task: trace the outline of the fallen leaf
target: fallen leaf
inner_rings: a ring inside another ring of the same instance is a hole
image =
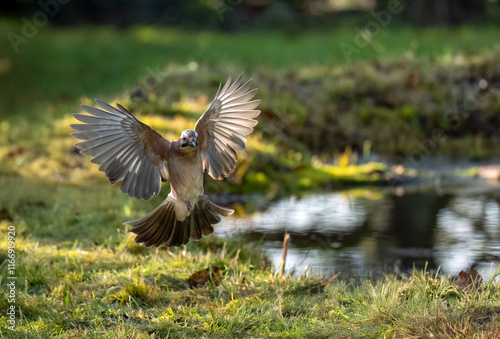
[[[482,281],[482,277],[481,276],[476,270],[472,269],[468,269],[465,271],[462,270],[458,275],[458,277],[455,283],[456,285],[463,290],[471,290],[474,285],[476,289],[478,289]]]
[[[209,279],[213,281],[217,287],[220,283],[218,278],[220,275],[220,269],[215,266],[211,266],[213,267],[209,268],[196,272],[190,276],[187,282],[191,288],[196,287],[201,287],[205,286]]]

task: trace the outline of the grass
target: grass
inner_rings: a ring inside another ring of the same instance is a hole
[[[323,279],[306,275],[284,281],[279,280],[256,244],[243,244],[212,236],[183,248],[150,250],[135,244],[121,223],[151,211],[168,192],[167,188],[153,201],[136,201],[121,194],[88,159],[74,152],[69,124],[75,122],[69,113],[79,110],[78,103],[92,104],[91,97],[120,101],[146,122],[169,138],[176,138],[181,130],[193,125],[199,114],[205,109],[218,84],[231,71],[245,70],[256,78],[263,103],[263,121],[250,139],[248,155],[242,155],[235,174],[223,183],[207,180],[206,191],[212,196],[220,192],[243,194],[260,193],[259,202],[298,191],[331,189],[342,185],[381,184],[387,167],[376,162],[358,166],[348,144],[333,144],[338,151],[315,149],[296,134],[307,122],[316,128],[330,124],[329,101],[341,102],[345,92],[355,98],[370,98],[364,77],[380,79],[384,96],[408,76],[406,72],[388,72],[401,60],[410,61],[409,72],[455,69],[457,60],[468,60],[457,77],[461,82],[469,69],[489,67],[496,56],[497,26],[470,26],[453,29],[418,29],[394,24],[397,29],[383,30],[375,39],[385,49],[362,48],[357,64],[350,65],[337,45],[344,41],[350,43],[354,37],[353,26],[367,21],[340,21],[335,30],[220,33],[140,26],[120,30],[106,27],[45,27],[15,54],[7,39],[0,40],[0,260],[7,257],[7,226],[16,225],[16,272],[18,279],[16,304],[21,310],[17,328],[22,337],[160,337],[395,337],[427,336],[448,337],[486,337],[499,334],[500,285],[491,278],[479,291],[460,292],[447,277],[418,272],[406,277],[389,276],[385,281],[368,281],[355,286],[341,277],[327,286],[317,286]],[[223,285],[189,289],[186,280],[193,273],[214,264],[224,269]],[[369,111],[360,109],[360,115],[345,114],[339,121],[341,128],[357,132],[356,126],[372,126]],[[0,18],[0,36],[21,30],[20,22]],[[406,118],[403,128],[414,126],[419,114],[404,106],[396,112]],[[467,135],[462,145],[477,143],[477,154],[489,155],[481,140]],[[371,110],[380,121],[393,122],[388,109]],[[0,313],[0,332],[3,337],[17,337],[6,329],[6,316]],[[1,294],[6,295],[6,265],[1,268]],[[422,87],[432,92],[433,77],[428,77]],[[8,306],[6,299],[0,297],[0,310]],[[281,119],[293,128],[289,129],[272,119]],[[417,129],[416,136],[425,138],[425,133]],[[370,106],[369,100],[359,104],[361,108]],[[360,137],[363,147],[371,143]],[[450,97],[454,100],[461,95],[459,91]],[[447,102],[444,94],[437,102]]]
[[[210,237],[182,248],[147,249],[136,245],[129,234],[118,232],[116,244],[96,245],[89,248],[76,241],[72,245],[40,243],[22,235],[26,232],[20,231],[17,236],[16,251],[17,296],[16,305],[23,313],[18,319],[15,335],[8,330],[5,315],[0,316],[0,334],[6,338],[26,337],[82,338],[151,337],[188,338],[275,337],[320,338],[385,337],[449,337],[486,338],[500,334],[500,285],[493,278],[483,283],[480,290],[461,291],[449,277],[419,271],[402,277],[388,276],[382,281],[366,281],[359,285],[353,285],[340,277],[326,285],[321,285],[328,279],[305,275],[292,279],[281,280],[269,265],[256,246]],[[208,287],[190,289],[186,281],[191,274],[214,264],[224,269],[220,286],[209,283]],[[8,305],[6,299],[2,297],[0,304],[4,311]],[[0,289],[6,293],[6,285],[2,282]],[[0,246],[7,247],[3,240]]]
[[[219,68],[224,64],[224,76],[231,69],[236,72],[240,70],[271,69],[284,73],[293,69],[323,65],[349,65],[348,61],[339,46],[341,42],[354,43],[355,28],[371,21],[370,17],[355,20],[341,20],[334,29],[319,31],[308,31],[289,33],[285,31],[255,31],[226,34],[218,32],[188,31],[171,28],[156,28],[140,26],[121,30],[102,27],[79,27],[67,29],[47,26],[40,28],[39,33],[25,45],[20,45],[16,55],[7,38],[0,40],[0,81],[4,84],[0,96],[0,111],[3,117],[11,118],[20,114],[24,117],[53,119],[63,117],[71,107],[75,108],[81,97],[112,96],[130,88],[142,80],[148,73],[169,64],[184,68],[191,62],[197,63],[200,67]],[[409,53],[418,59],[441,58],[462,54],[468,55],[489,51],[497,42],[498,26],[465,26],[457,29],[449,28],[411,28],[394,22],[394,28],[389,26],[374,38],[384,48],[383,52],[370,47],[362,48],[356,61],[375,59],[382,61],[399,60]],[[0,36],[4,37],[10,32],[21,34],[22,21],[1,19]]]
[[[192,31],[175,28],[138,26],[122,29],[103,27],[42,27],[37,35],[15,53],[7,38],[0,40],[0,112],[2,139],[17,146],[32,140],[34,134],[49,137],[54,126],[79,109],[78,104],[95,97],[111,101],[118,98],[126,103],[134,88],[151,89],[149,114],[191,114],[192,120],[204,110],[217,85],[229,73],[244,70],[255,79],[269,121],[263,116],[263,125],[269,125],[277,117],[291,126],[289,133],[295,139],[304,139],[306,149],[315,153],[341,151],[349,145],[360,148],[366,140],[372,142],[372,151],[393,155],[410,154],[429,138],[435,128],[449,128],[450,123],[443,120],[444,112],[454,109],[473,93],[478,80],[485,77],[492,85],[497,82],[498,39],[499,29],[495,25],[467,26],[455,28],[417,28],[406,26],[395,20],[372,39],[383,48],[363,47],[351,64],[339,46],[342,42],[354,44],[355,30],[373,19],[369,16],[341,20],[328,29],[295,32],[254,30],[230,34],[213,31]],[[480,102],[479,120],[462,125],[468,128],[449,132],[451,143],[436,149],[436,153],[482,160],[496,154],[494,128],[500,105],[496,99]],[[306,123],[312,125],[314,130],[323,128],[331,140],[325,140],[326,149],[316,146],[312,133],[301,127]],[[21,21],[1,19],[0,36],[21,32]],[[148,106],[130,103],[137,113],[144,113]],[[184,104],[208,96],[202,103],[190,108]]]

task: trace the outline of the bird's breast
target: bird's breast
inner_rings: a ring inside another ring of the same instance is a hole
[[[203,194],[203,171],[201,157],[197,156],[192,158],[187,158],[177,155],[170,158],[167,164],[171,182],[172,193],[176,199],[177,198],[190,200],[197,199],[198,195]]]

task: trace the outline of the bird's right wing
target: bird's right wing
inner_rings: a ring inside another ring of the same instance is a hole
[[[171,143],[153,129],[138,120],[118,103],[116,108],[100,100],[95,100],[102,109],[85,105],[81,106],[89,115],[74,113],[75,118],[84,123],[70,125],[77,131],[71,134],[74,138],[86,140],[75,144],[80,150],[82,154],[94,156],[90,161],[100,165],[99,170],[105,173],[111,184],[123,179],[121,186],[122,192],[138,199],[149,199],[161,191],[161,177],[166,178],[165,163],[167,159]]]
[[[254,110],[259,104],[261,100],[250,100],[255,96],[257,89],[249,90],[251,85],[251,79],[241,85],[242,73],[231,85],[231,75],[223,87],[219,87],[214,99],[205,113],[200,117],[195,126],[195,130],[199,136],[199,152],[201,152],[205,171],[209,173],[211,177],[217,180],[221,180],[235,170],[238,157],[236,151],[243,152],[246,148],[245,144],[247,140],[246,136],[252,132],[254,127],[258,122],[255,118],[260,114],[260,110]]]

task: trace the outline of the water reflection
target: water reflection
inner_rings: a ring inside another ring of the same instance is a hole
[[[367,277],[380,275],[385,272],[408,271],[414,267],[435,269],[440,266],[443,272],[455,274],[468,267],[474,267],[485,276],[491,275],[500,263],[500,189],[476,180],[470,183],[432,189],[421,187],[407,188],[403,195],[400,190],[395,194],[389,190],[369,189],[311,195],[300,198],[292,197],[274,203],[266,210],[246,218],[227,218],[218,228],[218,233],[233,237],[240,237],[244,241],[257,241],[264,238],[264,246],[275,267],[279,266],[281,260],[283,235],[287,231],[291,236],[286,269],[299,274],[305,269],[315,274],[328,275],[341,272],[357,277]]]

